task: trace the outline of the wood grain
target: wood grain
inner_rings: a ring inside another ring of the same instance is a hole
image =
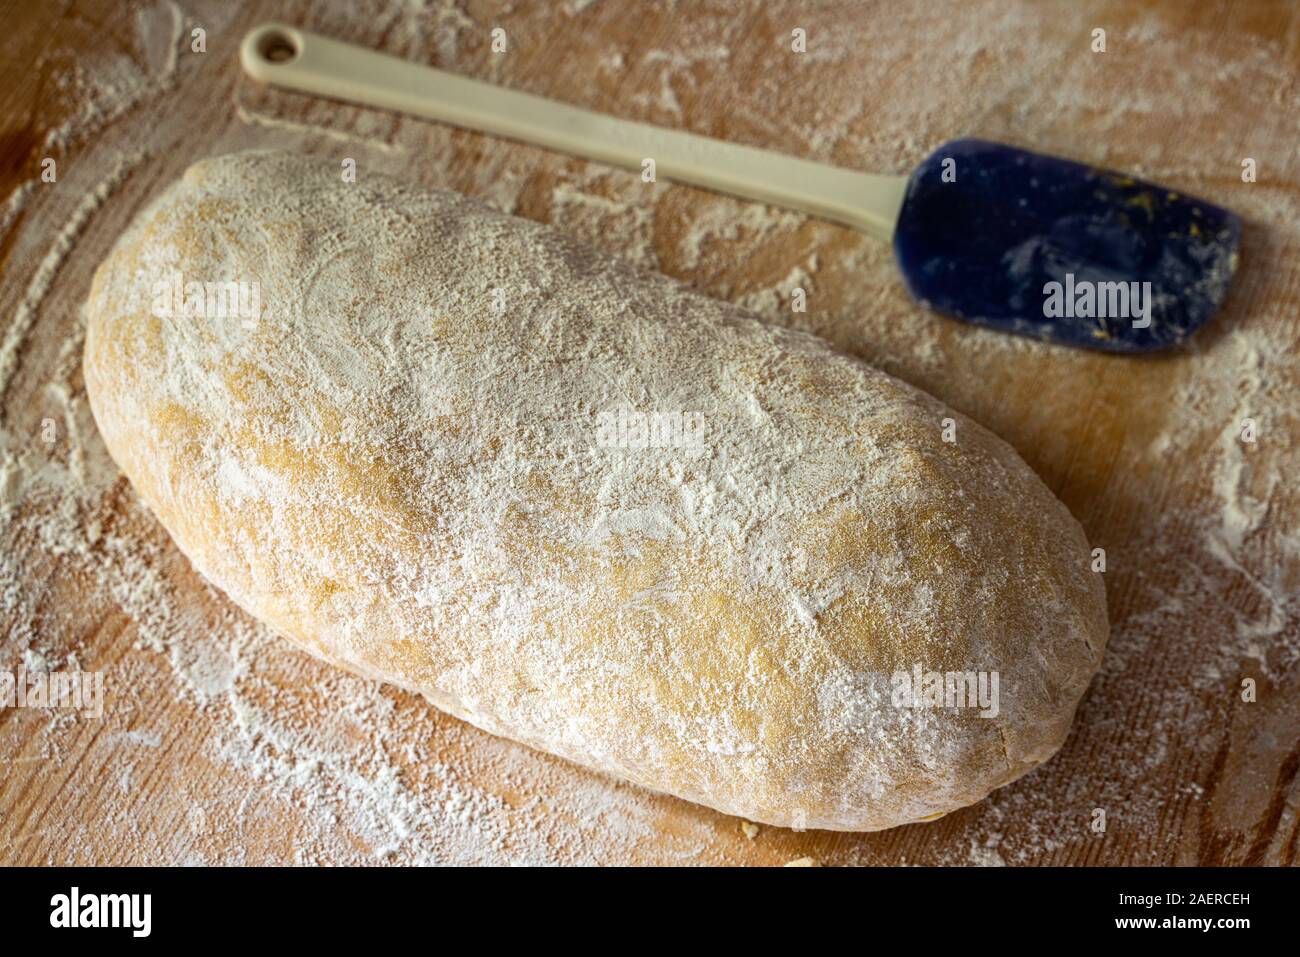
[[[778,864],[803,856],[844,864],[1296,864],[1300,830],[1300,535],[1294,479],[1300,454],[1295,317],[1300,306],[1299,13],[1283,2],[938,3],[905,12],[883,3],[692,5],[432,3],[424,12],[378,3],[86,3],[31,5],[7,18],[0,59],[0,194],[29,191],[0,237],[0,317],[11,332],[26,300],[36,307],[0,412],[7,447],[73,470],[75,456],[103,456],[79,390],[78,311],[96,266],[131,215],[196,158],[237,149],[278,145],[358,160],[358,168],[455,188],[562,227],[779,321],[802,326],[938,396],[1010,440],[1106,550],[1112,645],[1065,748],[1051,763],[978,805],[933,822],[866,836],[764,829],[751,841],[732,818],[624,786],[495,739],[437,713],[411,695],[341,676],[290,649],[268,644],[222,596],[199,579],[118,478],[63,518],[100,531],[71,555],[40,534],[42,512],[62,506],[17,495],[0,528],[9,579],[0,583],[0,668],[14,668],[26,655],[105,672],[109,695],[102,721],[14,708],[0,711],[0,863],[243,863],[540,859],[611,864]],[[868,170],[903,171],[941,141],[970,132],[1124,168],[1234,207],[1247,219],[1241,270],[1224,313],[1179,355],[1136,360],[1017,343],[925,313],[908,300],[885,249],[849,231],[796,217],[752,217],[750,205],[671,184],[652,184],[544,151],[373,111],[262,89],[240,76],[234,51],[248,27],[281,19],[495,82],[617,114]],[[414,800],[439,799],[431,765],[483,801],[484,844],[456,849],[457,831],[410,807],[411,829],[370,820],[365,787],[405,788]],[[241,706],[274,709],[301,738],[241,737],[230,697],[184,686],[185,656],[257,648],[235,681]],[[310,785],[313,730],[328,723],[363,787]],[[117,169],[120,178],[72,234],[66,256],[49,254],[90,193]],[[88,93],[96,70],[132,95],[118,116]],[[802,267],[811,285],[808,313],[790,313],[785,279]],[[808,28],[812,57],[794,60],[784,49],[792,25]],[[1241,417],[1259,421],[1257,443],[1233,444]],[[1086,51],[1094,26],[1109,34],[1104,58]],[[510,52],[492,55],[488,30],[505,28]],[[36,184],[44,157],[58,161],[58,182]],[[1259,182],[1240,182],[1242,156],[1259,161]],[[67,426],[52,445],[39,440],[46,419]],[[188,50],[193,26],[207,29],[207,53]],[[1258,700],[1241,700],[1245,678],[1257,683]],[[1091,830],[1097,808],[1107,812],[1105,832]]]

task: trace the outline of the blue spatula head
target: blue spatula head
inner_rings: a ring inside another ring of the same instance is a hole
[[[1221,305],[1237,263],[1241,221],[1233,212],[1160,186],[1101,169],[990,142],[968,139],[947,144],[928,157],[912,175],[893,238],[897,259],[912,295],[936,310],[976,324],[1078,346],[1120,352],[1144,352],[1176,345],[1209,319]]]

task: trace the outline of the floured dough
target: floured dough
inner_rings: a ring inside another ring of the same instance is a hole
[[[111,454],[196,568],[246,609],[317,657],[422,693],[437,706],[485,729],[664,792],[770,825],[868,831],[936,816],[976,801],[1051,756],[1059,748],[1108,638],[1104,593],[1079,525],[1008,445],[944,405],[808,335],[766,325],[739,309],[585,247],[552,228],[497,213],[460,196],[374,176],[344,184],[335,164],[281,153],[245,153],[200,162],[140,216],[98,271],[89,304],[85,372],[92,407]],[[911,670],[999,673],[997,716],[966,708],[896,706],[893,675]],[[204,314],[165,316],[154,285],[256,282],[261,318]],[[634,425],[653,413],[686,428],[658,432],[650,448]],[[943,419],[953,419],[956,442],[944,442]]]

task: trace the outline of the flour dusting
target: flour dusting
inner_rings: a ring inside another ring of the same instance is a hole
[[[236,42],[228,4],[133,3],[124,44],[51,71],[74,107],[39,139],[95,173],[68,181],[86,194],[57,198],[31,177],[3,200],[0,234],[14,237],[0,288],[7,393],[0,442],[0,666],[106,667],[112,727],[172,746],[193,734],[200,763],[174,772],[146,760],[147,747],[97,748],[79,762],[84,721],[55,712],[8,715],[0,732],[12,789],[72,770],[62,796],[91,822],[22,821],[7,809],[0,818],[0,860],[69,863],[127,859],[142,863],[441,861],[788,861],[812,850],[831,863],[1195,862],[1199,837],[1175,826],[1181,815],[1229,829],[1218,841],[1239,860],[1248,843],[1276,859],[1295,814],[1284,806],[1273,838],[1255,838],[1281,758],[1268,748],[1212,777],[1243,674],[1293,699],[1297,635],[1296,423],[1293,264],[1300,260],[1294,131],[1280,120],[1300,112],[1283,38],[1227,29],[1163,8],[1104,4],[1081,26],[1071,3],[966,2],[959,17],[903,7],[864,17],[856,4],[754,6],[741,16],[709,10],[648,24],[613,5],[577,0],[564,7],[464,12],[455,3],[378,3],[372,19],[337,1],[300,9],[303,22],[425,62],[609,111],[868,171],[903,172],[943,140],[972,133],[1125,169],[1223,203],[1246,217],[1246,250],[1222,329],[1203,329],[1187,353],[1136,378],[1116,479],[1093,476],[1070,504],[1118,562],[1110,578],[1113,642],[1064,756],[969,811],[878,838],[795,845],[768,827],[753,843],[728,844],[736,824],[575,769],[436,716],[419,700],[308,662],[196,580],[109,462],[84,402],[78,317],[49,307],[51,290],[72,286],[81,295],[106,247],[82,242],[93,219],[114,218],[124,182],[90,199],[119,160],[144,144],[158,147],[137,170],[251,146],[282,146],[335,157],[344,145],[368,167],[457,189],[531,218],[553,221],[589,241],[753,307],[768,319],[814,332],[945,399],[1030,454],[1062,441],[1033,406],[1062,415],[1070,384],[1124,373],[1033,341],[949,326],[906,301],[884,247],[818,221],[574,161],[372,111],[334,109],[227,80]],[[584,46],[595,69],[570,88],[486,51],[486,31],[498,22],[522,51],[533,36]],[[1041,403],[1007,403],[997,385],[1004,376],[1032,376],[1048,391]],[[219,89],[230,120],[166,138]],[[1122,20],[1102,60],[1080,52],[1089,28]],[[1172,496],[1150,502],[1144,475],[1178,473]],[[808,59],[784,61],[792,24],[808,29]],[[1266,175],[1250,187],[1236,181],[1240,156],[1256,155]],[[188,55],[188,29],[209,26],[209,60]],[[1285,711],[1255,739],[1295,740]],[[789,287],[812,280],[808,312],[791,312]],[[1095,807],[1111,809],[1113,839],[1087,827]],[[139,650],[102,658],[123,627]],[[1261,425],[1255,445],[1238,440],[1245,416]],[[145,787],[160,772],[176,783],[165,796]],[[109,809],[90,798],[106,785],[118,796]],[[1096,436],[1070,432],[1082,459]],[[18,374],[51,341],[49,362]],[[43,420],[59,423],[53,444],[40,440]],[[936,95],[934,63],[944,63],[943,94]],[[84,217],[65,244],[70,211]],[[727,51],[685,61],[689,50]]]

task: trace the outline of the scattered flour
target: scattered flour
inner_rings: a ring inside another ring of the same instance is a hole
[[[1207,328],[1186,355],[1151,366],[1156,403],[1124,409],[1133,431],[1114,478],[1087,491],[1116,503],[1116,515],[1080,515],[1113,553],[1111,648],[1064,756],[973,809],[889,838],[842,839],[822,857],[837,863],[1051,863],[1103,857],[1107,844],[1087,827],[1093,807],[1109,808],[1128,863],[1193,862],[1171,822],[1217,795],[1250,809],[1249,781],[1273,778],[1278,759],[1268,751],[1253,774],[1207,776],[1233,719],[1234,694],[1243,673],[1294,690],[1298,617],[1297,440],[1294,264],[1300,257],[1294,130],[1259,118],[1300,113],[1300,90],[1276,39],[1169,22],[1160,11],[1136,14],[1133,29],[1113,32],[1106,60],[1080,55],[1070,4],[975,0],[959,18],[901,5],[885,27],[843,6],[765,5],[757,39],[742,35],[745,17],[703,11],[684,27],[670,18],[653,31],[611,4],[572,0],[561,13],[612,38],[593,59],[620,93],[590,96],[596,107],[856,168],[902,172],[942,140],[973,132],[1130,169],[1230,204],[1247,218],[1247,249],[1223,332]],[[197,582],[121,480],[93,429],[80,384],[78,321],[44,308],[55,282],[85,284],[103,248],[79,253],[81,237],[136,164],[108,158],[104,177],[63,208],[28,179],[0,206],[0,237],[48,237],[28,256],[10,255],[0,289],[6,308],[0,351],[0,668],[24,662],[105,667],[119,751],[95,751],[122,806],[88,828],[47,818],[18,832],[11,813],[0,816],[0,861],[28,861],[34,841],[57,863],[106,861],[114,844],[136,848],[136,862],[607,862],[632,859],[707,860],[724,839],[703,816],[436,717],[421,701],[306,661]],[[524,148],[469,153],[463,135],[417,122],[313,110],[307,123],[291,100],[256,93],[237,82],[228,142],[200,140],[206,153],[257,143],[329,152],[350,139],[379,166],[483,197],[506,210],[555,221],[588,239],[748,304],[770,319],[805,327],[948,400],[1026,450],[1045,440],[1031,409],[1001,404],[984,372],[1036,375],[1061,409],[1064,384],[1103,371],[1089,359],[971,328],[955,335],[899,293],[887,249],[803,217],[660,183],[647,190],[607,170]],[[44,135],[48,149],[122,157],[150,138],[151,110],[185,109],[187,64],[176,59],[191,21],[218,28],[230,17],[219,5],[134,4],[135,51],[86,61],[54,78],[76,108]],[[381,3],[388,16],[360,25],[349,3],[315,5],[318,27],[378,39],[387,25],[389,50],[510,83],[510,65],[466,52],[488,25],[451,4]],[[180,732],[151,723],[164,707],[210,737],[194,774],[227,778],[218,794],[177,784],[183,833],[160,832],[140,788],[157,769],[136,755]],[[56,768],[75,751],[80,722],[52,712],[8,717],[0,729],[12,789],[26,767]],[[67,346],[36,397],[10,388],[34,342],[62,336]],[[770,68],[795,24],[807,27],[811,53],[793,69]],[[128,618],[139,651],[101,661],[114,613]],[[1151,503],[1142,476],[1172,469],[1187,473],[1173,499]],[[560,23],[540,5],[510,23],[515,42]],[[1245,146],[1271,172],[1250,188],[1235,183],[1233,168]],[[789,314],[789,286],[814,281],[807,315]],[[33,438],[45,414],[63,423],[51,448]],[[83,806],[95,780],[71,777],[65,796]],[[1240,442],[1240,420],[1251,415],[1261,426],[1256,445]],[[49,579],[69,605],[50,604],[32,583]],[[1216,130],[1208,142],[1159,130]],[[1278,725],[1276,739],[1294,741],[1295,723]],[[669,46],[675,28],[690,34],[679,50]],[[659,51],[638,44],[638,33],[654,34]],[[719,51],[683,63],[686,49]]]

